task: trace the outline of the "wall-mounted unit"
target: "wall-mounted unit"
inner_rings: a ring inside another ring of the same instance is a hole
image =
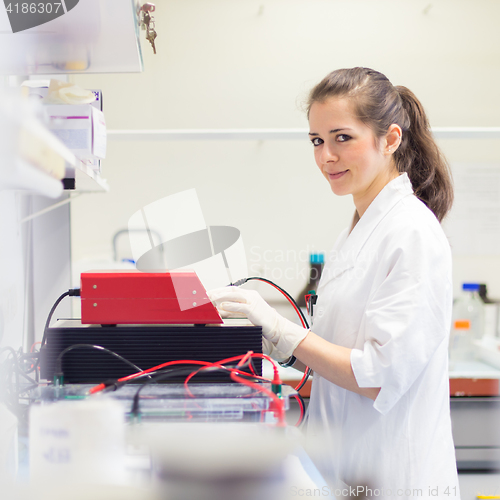
[[[55,0],[51,2],[23,2],[14,0],[10,2],[4,2],[0,7],[0,74],[12,75],[133,72],[140,72],[144,69],[139,39],[138,6],[136,0]],[[39,9],[47,9],[50,5],[51,14],[45,13],[48,20],[44,20],[43,14]]]

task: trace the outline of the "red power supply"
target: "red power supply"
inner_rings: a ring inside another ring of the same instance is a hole
[[[121,270],[119,271],[90,271],[81,274],[81,323],[87,324],[219,324],[223,322],[217,310],[209,299],[203,286],[194,271],[190,270],[160,272],[144,272],[133,270]]]

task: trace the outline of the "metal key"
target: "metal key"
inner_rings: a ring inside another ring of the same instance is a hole
[[[151,19],[150,15],[148,12],[144,12],[142,18],[141,25],[141,29],[144,30],[148,30],[149,32],[149,27]]]
[[[146,39],[151,43],[154,53],[155,54],[156,54],[155,41],[156,36],[157,38],[157,34],[153,27],[152,29],[148,29],[146,36]]]
[[[138,10],[139,16],[142,12],[141,25],[141,29],[146,31],[146,39],[150,42],[155,55],[156,53],[155,40],[157,36],[155,29],[155,25],[154,18],[150,13],[155,12],[155,5],[150,3],[146,3]]]
[[[142,5],[141,10],[150,12],[154,12],[155,10],[155,4],[150,3],[146,3]]]

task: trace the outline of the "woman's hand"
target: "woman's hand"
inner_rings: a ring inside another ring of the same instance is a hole
[[[241,317],[241,312],[255,325],[262,327],[263,336],[272,343],[277,350],[281,352],[285,359],[292,355],[294,350],[307,335],[309,330],[297,325],[278,314],[275,310],[267,304],[257,291],[247,290],[232,286],[208,290],[208,296],[221,313],[222,317]]]
[[[282,362],[289,360],[291,356],[288,356],[275,347],[273,343],[266,338],[262,336],[262,352],[267,355],[274,359],[275,361]]]

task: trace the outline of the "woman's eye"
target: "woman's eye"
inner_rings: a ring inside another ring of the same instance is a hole
[[[339,134],[337,137],[337,141],[340,142],[345,142],[351,139],[351,136],[350,136],[346,134]]]
[[[313,145],[314,146],[318,146],[323,143],[323,140],[319,138],[315,137],[317,138],[313,138],[311,141]]]

